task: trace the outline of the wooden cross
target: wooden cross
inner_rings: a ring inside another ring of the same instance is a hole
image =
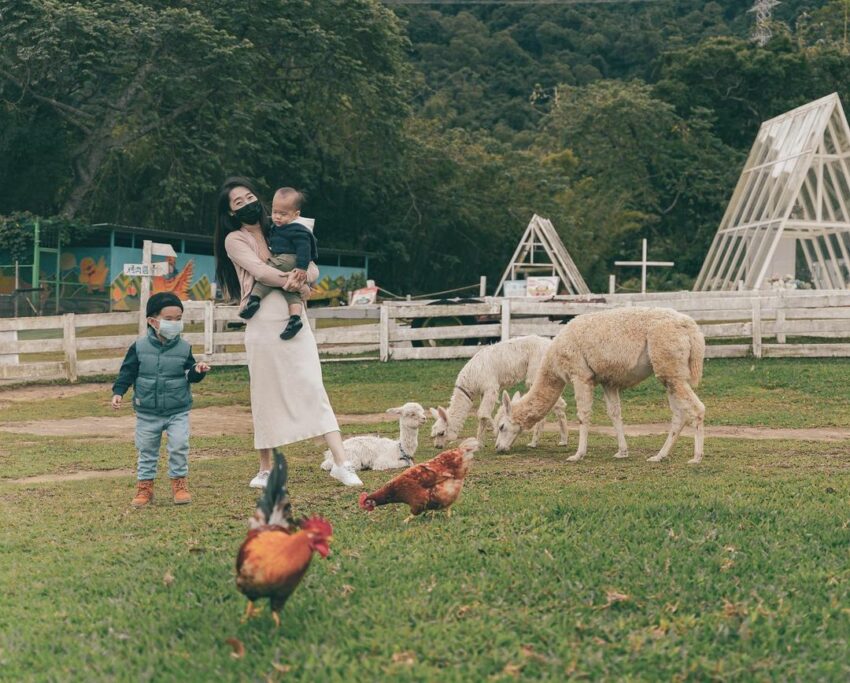
[[[646,293],[647,266],[653,266],[670,267],[674,266],[674,262],[647,261],[647,240],[642,238],[642,261],[615,261],[615,265],[620,266],[641,266],[641,293]]]

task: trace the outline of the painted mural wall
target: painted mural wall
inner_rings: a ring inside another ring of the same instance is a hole
[[[141,263],[142,249],[127,247],[64,247],[57,260],[55,253],[42,252],[40,267],[40,281],[43,291],[24,293],[17,298],[19,315],[48,315],[60,313],[88,313],[138,310],[142,278],[123,275],[124,264]],[[165,276],[152,278],[151,292],[172,291],[184,300],[207,300],[213,298],[215,264],[213,255],[179,253],[172,261],[171,272]],[[351,288],[353,277],[365,282],[367,268],[320,264],[320,279],[314,290],[313,301],[345,301],[345,288]],[[0,316],[14,316],[14,271],[4,267],[0,272]],[[25,265],[20,268],[20,289],[32,287],[31,266]],[[0,253],[0,263],[7,263]]]
[[[41,254],[40,279],[44,291],[24,294],[17,302],[20,315],[65,313],[69,312],[82,313],[139,310],[140,277],[129,277],[123,274],[124,263],[141,263],[142,249],[108,247],[68,247],[62,250],[57,265],[56,254],[45,252]],[[202,300],[212,298],[215,259],[211,255],[179,254],[172,262],[171,274],[152,278],[151,292],[172,291],[182,299]],[[7,295],[1,311],[2,315],[13,315],[13,303],[11,299],[15,288],[14,272],[6,267],[0,275],[0,295]],[[32,288],[31,265],[20,268],[20,289]]]
[[[206,300],[212,298],[215,267],[214,257],[210,255],[178,254],[176,259],[171,258],[165,259],[157,258],[153,260],[165,260],[171,263],[171,274],[164,276],[156,276],[152,278],[151,293],[167,291],[175,293],[183,300]],[[142,263],[142,250],[115,246],[112,250],[111,272],[117,274],[111,281],[110,292],[112,311],[138,310],[141,278],[123,275],[123,265],[129,263]]]

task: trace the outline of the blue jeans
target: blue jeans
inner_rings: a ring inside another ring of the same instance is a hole
[[[137,480],[153,480],[156,475],[162,437],[162,433],[166,432],[167,438],[166,443],[168,455],[169,478],[187,477],[188,471],[189,436],[190,427],[188,410],[168,417],[164,417],[143,413],[136,413],[135,445],[138,451],[137,472]]]

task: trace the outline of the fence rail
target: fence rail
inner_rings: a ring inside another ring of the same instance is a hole
[[[324,361],[364,358],[387,360],[469,358],[484,344],[530,334],[554,337],[572,316],[610,308],[636,306],[656,306],[674,309],[694,317],[709,342],[706,357],[850,357],[850,290],[820,291],[699,293],[693,292],[572,296],[549,301],[522,299],[488,298],[483,302],[430,305],[426,303],[390,302],[368,307],[310,309],[308,317]],[[117,372],[124,352],[137,336],[126,332],[138,325],[138,312],[123,313],[75,314],[27,318],[0,319],[0,380],[69,379]],[[186,340],[192,344],[196,357],[216,365],[246,365],[247,359],[244,349],[244,331],[229,329],[229,323],[241,323],[235,306],[216,306],[211,302],[186,302],[184,316],[187,325]]]

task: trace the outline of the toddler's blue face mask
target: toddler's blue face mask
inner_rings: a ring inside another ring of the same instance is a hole
[[[159,335],[165,339],[170,340],[175,338],[181,334],[184,328],[184,324],[182,320],[176,321],[158,319],[159,325],[158,331]]]

